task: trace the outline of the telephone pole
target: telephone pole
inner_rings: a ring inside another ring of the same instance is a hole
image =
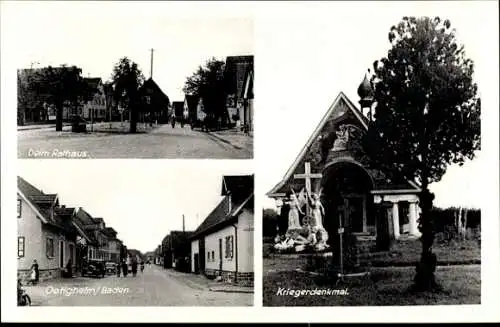
[[[151,57],[150,72],[150,77],[152,80],[153,74],[153,55],[154,49],[152,48],[150,49],[151,53]]]
[[[182,218],[182,223],[183,229],[182,230],[184,234],[185,231],[185,217],[183,213]]]

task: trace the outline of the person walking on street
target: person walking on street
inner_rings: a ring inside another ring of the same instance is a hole
[[[123,276],[126,277],[127,277],[128,271],[128,269],[127,264],[125,260],[123,260],[122,263]]]
[[[137,268],[138,264],[136,259],[135,258],[132,262],[132,273],[134,277],[136,276],[137,272]]]
[[[144,261],[141,261],[140,265],[141,273],[145,272],[144,271]]]
[[[38,283],[39,279],[39,267],[36,259],[35,259],[31,267],[31,271],[30,282],[34,285]]]

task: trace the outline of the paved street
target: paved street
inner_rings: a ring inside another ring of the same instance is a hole
[[[97,278],[86,278],[78,277],[68,280],[61,280],[47,281],[35,286],[24,287],[32,299],[33,306],[253,306],[253,294],[249,293],[211,291],[209,286],[211,282],[200,276],[191,274],[185,274],[155,266],[146,266],[144,273],[139,273],[135,278],[130,275],[125,278],[119,278],[115,276],[109,276],[101,279]],[[76,288],[88,294],[69,294],[68,291]],[[54,294],[57,293],[66,292],[65,294]]]
[[[243,142],[234,143],[213,135],[192,129],[187,124],[183,129],[178,124],[174,129],[169,125],[162,125],[152,128],[148,128],[147,132],[138,124],[140,133],[132,134],[113,132],[96,132],[84,134],[70,132],[71,127],[67,126],[60,132],[56,132],[53,127],[47,128],[18,130],[18,158],[169,158],[173,159],[177,158],[196,159],[206,158],[225,159],[249,159],[253,157],[253,140],[248,136],[248,142]]]

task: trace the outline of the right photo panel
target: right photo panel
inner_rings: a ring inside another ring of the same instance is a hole
[[[273,164],[259,171],[259,179],[265,193],[263,204],[263,306],[376,306],[481,304],[481,184],[476,178],[481,171],[479,164],[481,144],[481,102],[478,82],[474,73],[478,43],[476,26],[459,10],[447,13],[419,10],[408,12],[397,9],[386,11],[381,9],[377,14],[361,8],[355,12],[341,8],[327,17],[311,11],[311,17],[297,25],[297,17],[281,17],[279,26],[263,23],[258,28],[269,28],[259,50],[260,78],[268,88],[259,94],[270,102],[259,116],[259,128],[267,129],[266,148],[259,150],[259,158],[264,157]],[[264,67],[264,58],[274,64],[272,68]],[[278,42],[265,41],[279,38]]]

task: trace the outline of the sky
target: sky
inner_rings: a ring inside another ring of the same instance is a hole
[[[456,29],[458,37],[465,46],[466,53],[475,63],[476,72],[475,77],[483,101],[482,148],[498,153],[492,145],[490,137],[497,137],[497,129],[484,123],[489,121],[488,117],[498,122],[498,76],[490,73],[498,70],[498,48],[492,48],[499,27],[494,3],[474,2],[451,3],[419,2],[410,1],[406,3],[397,2],[337,3],[315,3],[307,7],[289,3],[277,21],[274,10],[260,15],[256,25],[256,59],[255,100],[256,114],[255,123],[258,128],[256,134],[256,157],[261,158],[258,162],[259,193],[265,194],[281,180],[336,97],[342,91],[357,105],[359,100],[357,89],[368,69],[372,67],[372,63],[386,55],[389,48],[388,33],[391,26],[397,24],[403,16],[438,16],[449,19]],[[476,158],[461,167],[451,166],[440,182],[431,185],[431,189],[436,195],[435,204],[442,207],[461,206],[480,208],[485,184],[481,174],[484,170],[484,153],[478,153]],[[274,200],[266,198],[262,201],[265,207],[274,207]],[[491,135],[485,139],[485,132]]]
[[[17,174],[45,193],[58,193],[60,204],[69,207],[82,207],[94,217],[103,217],[107,227],[112,227],[118,232],[118,236],[128,248],[133,248],[145,252],[154,250],[171,230],[182,230],[182,215],[185,215],[185,230],[195,230],[221,199],[222,175],[253,174],[251,161],[210,160],[205,162],[189,160],[150,160],[146,168],[142,160],[18,160]]]
[[[16,68],[55,66],[63,64],[74,65],[81,67],[83,76],[100,77],[105,81],[110,79],[113,67],[121,57],[126,56],[138,64],[146,78],[150,77],[151,48],[153,48],[153,78],[172,101],[184,101],[182,89],[186,78],[212,57],[223,60],[230,55],[242,55],[253,54],[253,21],[250,15],[233,10],[228,14],[206,4],[197,3],[195,8],[192,4],[171,4],[163,2],[141,3],[112,1],[99,3],[79,1],[71,2],[38,2],[12,1],[2,5],[11,11],[5,15],[16,49]]]

